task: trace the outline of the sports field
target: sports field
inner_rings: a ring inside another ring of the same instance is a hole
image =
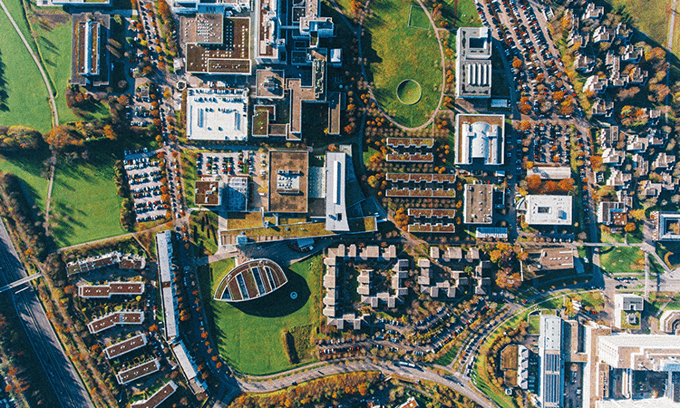
[[[25,46],[11,24],[4,12],[0,12],[0,27],[5,28],[0,36],[0,125],[23,125],[46,133],[51,127],[51,117],[47,91],[38,69]],[[21,17],[21,7],[17,0],[5,2],[13,16],[17,14]],[[25,19],[14,17],[23,33],[22,20],[25,24]],[[26,24],[24,33],[30,45],[31,37]]]
[[[309,344],[312,336],[316,331],[321,313],[321,279],[323,272],[322,256],[319,255],[284,269],[289,282],[274,293],[256,300],[242,303],[234,304],[212,300],[215,289],[226,273],[234,267],[234,259],[227,259],[199,268],[199,276],[204,304],[208,316],[210,332],[216,344],[219,354],[235,369],[245,374],[261,375],[279,372],[292,367],[286,356],[282,340],[282,330],[287,329],[293,333],[296,338],[296,343]],[[290,295],[294,290],[298,296],[294,301]],[[308,357],[303,363],[311,361]]]
[[[62,160],[58,163],[52,192],[53,206],[50,213],[50,221],[57,246],[62,247],[119,235],[125,233],[120,224],[119,218],[122,198],[117,195],[114,179],[113,165],[116,160],[111,150],[102,144],[101,148],[90,152],[90,158],[87,163],[79,161],[72,163],[66,163]]]
[[[412,2],[403,0],[371,0],[370,7],[374,15],[364,22],[364,35],[362,39],[363,55],[370,62],[367,68],[369,79],[373,84],[373,93],[383,109],[402,125],[413,127],[419,126],[427,121],[439,102],[442,76],[440,51],[432,27],[425,29],[409,27],[409,18]],[[422,99],[413,105],[405,105],[397,98],[397,86],[406,79],[413,79],[422,86]]]

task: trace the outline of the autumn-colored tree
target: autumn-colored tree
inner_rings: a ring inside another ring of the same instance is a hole
[[[631,222],[629,222],[625,225],[624,230],[624,231],[630,233],[630,232],[634,232],[636,229],[636,224]]]
[[[522,63],[521,60],[516,57],[513,60],[512,64],[513,68],[520,69],[522,67]]]
[[[543,191],[547,193],[553,193],[557,191],[558,187],[558,183],[552,180],[547,180],[549,181],[546,181],[543,187]]]
[[[535,174],[526,178],[528,191],[529,190],[533,192],[537,192],[540,188],[542,181],[540,175],[536,174]]]
[[[572,188],[574,184],[574,180],[571,178],[567,178],[569,179],[564,179],[559,181],[557,185],[557,188],[561,191],[566,193],[567,192]]]

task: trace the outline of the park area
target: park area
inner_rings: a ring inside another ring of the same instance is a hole
[[[119,218],[121,207],[122,198],[117,195],[117,190],[114,181],[114,169],[115,155],[109,150],[102,146],[95,151],[91,151],[89,161],[79,160],[72,163],[66,163],[62,160],[58,163],[52,192],[52,206],[50,212],[50,222],[54,238],[58,247],[63,247],[105,238],[113,237],[125,233],[121,226]]]
[[[4,28],[3,33],[0,37],[0,124],[5,126],[16,125],[23,125],[45,133],[51,128],[51,117],[47,91],[44,82],[36,65],[21,39],[14,29],[7,15],[0,9],[0,27]],[[18,0],[6,1],[6,5],[26,39],[31,45],[32,39],[27,22],[23,17],[21,5]]]
[[[369,81],[373,83],[373,93],[382,108],[400,124],[410,127],[416,127],[427,122],[438,104],[441,95],[442,75],[441,57],[437,39],[424,11],[412,12],[412,4],[414,9],[420,6],[410,1],[400,0],[372,0],[369,6],[373,14],[364,21],[364,31],[362,39],[363,57],[368,59],[367,73]],[[406,80],[411,80],[404,88],[399,86]],[[422,95],[418,99],[416,89],[420,88]],[[402,103],[400,91],[405,98]]]
[[[213,300],[215,290],[224,277],[234,266],[234,259],[230,258],[199,267],[198,271],[203,300],[206,310],[210,332],[220,355],[229,365],[244,374],[263,375],[284,371],[296,365],[290,363],[284,347],[283,336],[284,330],[288,331],[294,339],[294,346],[302,364],[313,361],[313,338],[318,328],[321,300],[321,279],[323,272],[322,256],[316,256],[283,269],[289,281],[280,289],[262,298],[246,302],[232,303]],[[298,295],[294,300],[290,295],[293,291]]]
[[[637,247],[628,247],[622,246],[620,247],[602,247],[600,251],[600,264],[603,272],[615,274],[642,272],[644,271],[644,253]]]
[[[635,25],[640,31],[648,36],[650,40],[665,48],[668,40],[672,0],[610,0],[608,1],[615,10],[622,9],[622,14],[630,16]],[[680,50],[680,19],[676,16],[675,23],[673,47],[677,56]]]

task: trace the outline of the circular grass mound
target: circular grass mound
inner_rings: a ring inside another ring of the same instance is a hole
[[[410,79],[406,79],[400,83],[397,87],[397,96],[401,103],[408,105],[413,105],[420,101],[422,94],[422,90],[420,85],[417,81]]]

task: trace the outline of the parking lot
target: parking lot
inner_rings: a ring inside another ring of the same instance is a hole
[[[522,105],[528,104],[535,114],[546,117],[553,113],[563,116],[571,115],[570,108],[562,108],[560,104],[566,99],[575,96],[572,88],[568,81],[562,79],[564,72],[556,49],[550,45],[546,38],[547,34],[539,23],[539,17],[542,21],[544,16],[538,16],[531,5],[527,2],[514,0],[494,0],[485,4],[476,3],[477,10],[484,25],[491,28],[494,36],[504,45],[506,55],[511,62],[516,58],[523,64],[520,68],[512,67],[513,78],[520,96]]]
[[[222,178],[226,181],[227,176],[251,176],[252,182],[252,188],[256,193],[250,195],[250,208],[261,208],[266,206],[266,191],[268,183],[267,174],[268,165],[267,164],[267,154],[254,151],[243,150],[243,151],[224,153],[197,153],[196,167],[197,177],[215,178],[217,179]]]
[[[134,207],[137,218],[137,222],[143,222],[157,220],[165,217],[168,206],[161,201],[162,190],[160,161],[156,157],[156,151],[149,152],[146,148],[140,151],[126,151],[124,155],[124,166],[126,171],[131,194],[134,201]]]
[[[529,148],[525,154],[526,160],[536,163],[550,163],[562,165],[568,165],[570,157],[569,146],[570,146],[568,133],[560,123],[553,123],[535,122],[531,129],[523,134],[524,140],[523,145]]]

